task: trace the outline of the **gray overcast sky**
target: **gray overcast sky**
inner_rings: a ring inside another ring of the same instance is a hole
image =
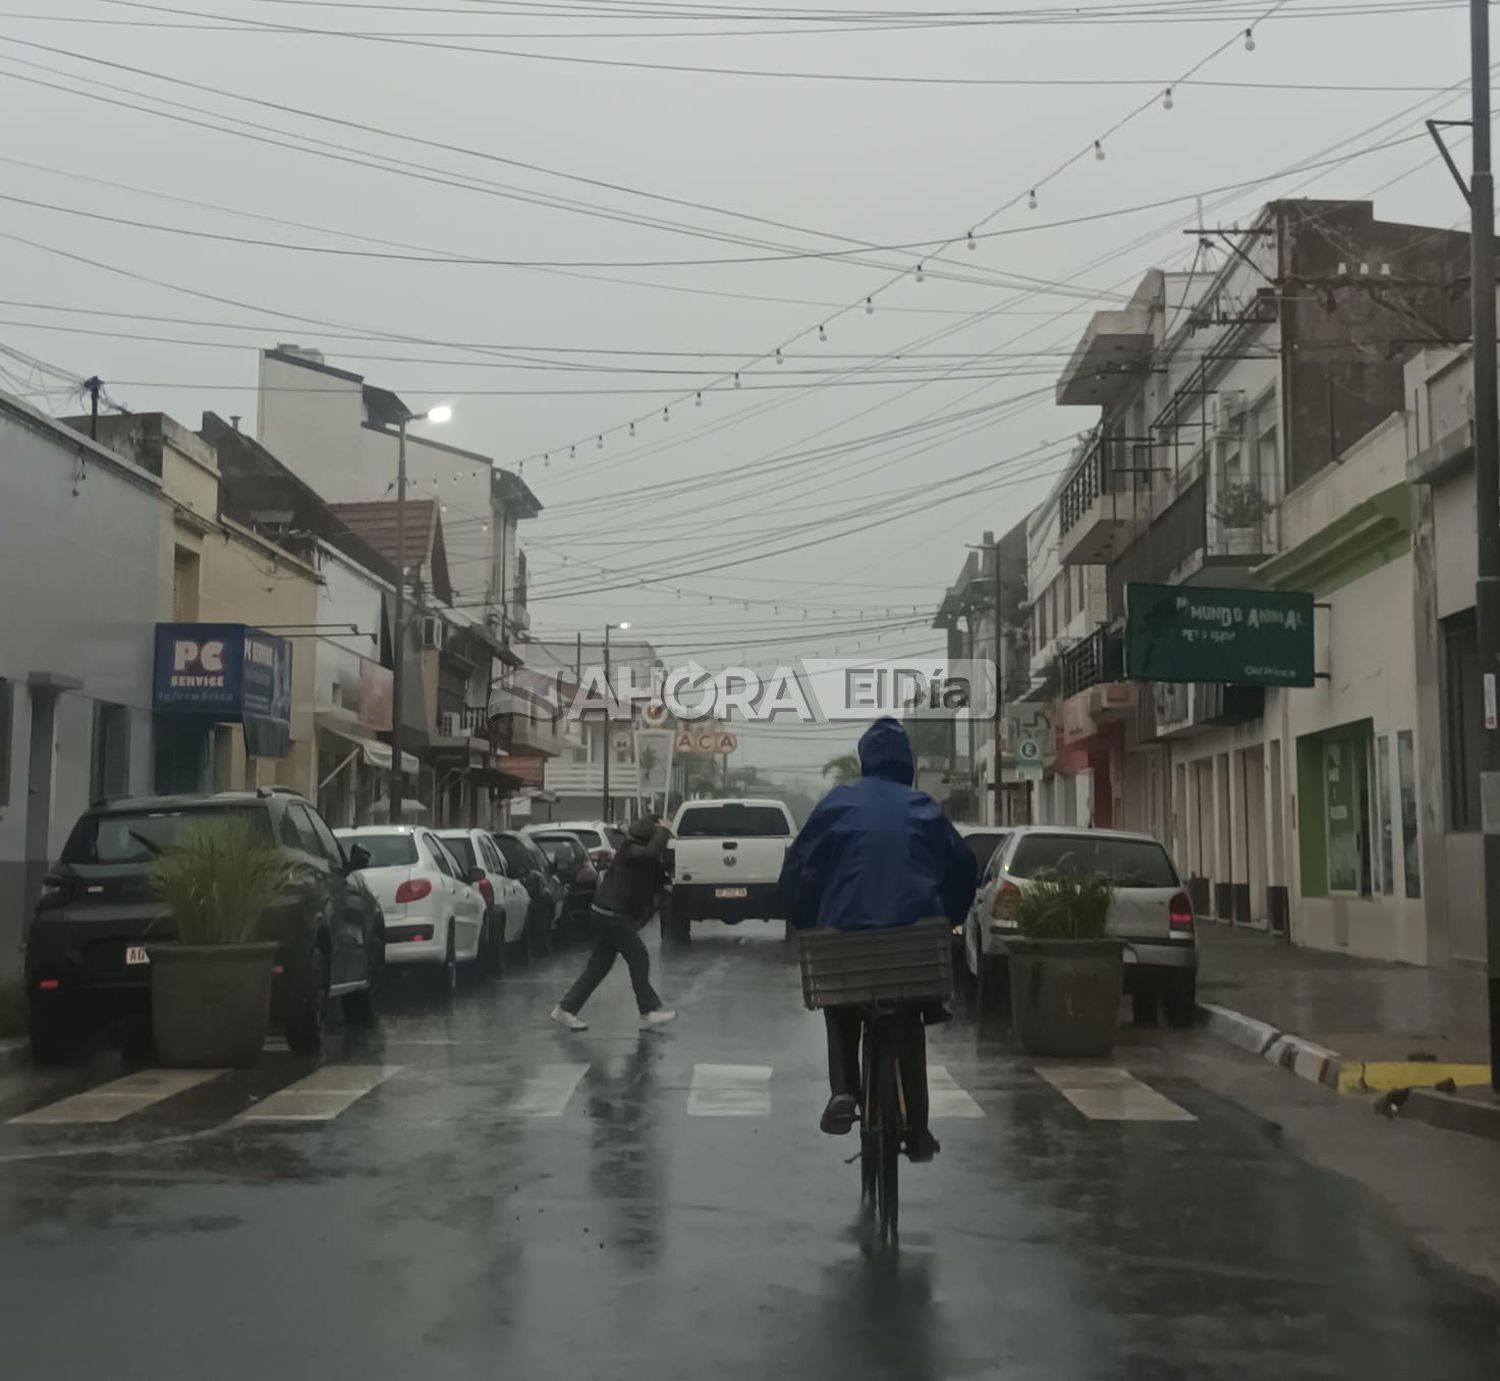
[[[925,626],[963,545],[1024,516],[1093,418],[1088,410],[1056,408],[1049,390],[1090,311],[1108,305],[1155,265],[1185,265],[1193,243],[1181,233],[1203,193],[1211,221],[1242,224],[1269,195],[1367,196],[1384,217],[1455,225],[1466,209],[1424,137],[1341,164],[1215,195],[1213,190],[1421,131],[1420,119],[1467,115],[1466,10],[1458,3],[1383,8],[1386,0],[1288,0],[1258,27],[1249,53],[1238,35],[1273,7],[1235,0],[1029,7],[1051,23],[996,23],[992,0],[908,0],[888,7],[883,30],[844,21],[882,5],[752,7],[706,21],[707,6],[676,0],[0,0],[0,119],[13,136],[4,149],[0,230],[7,245],[0,341],[80,376],[99,374],[116,400],[195,424],[205,409],[254,417],[255,349],[282,340],[317,347],[416,405],[450,401],[456,408],[445,438],[518,465],[549,510],[525,531],[538,635],[564,637],[626,617],[670,657],[754,664],[863,651],[936,649],[941,636]],[[308,253],[130,227],[20,203],[15,198],[137,221],[301,245],[502,260],[508,264],[419,262]],[[754,733],[743,740],[742,759],[807,767],[853,744],[855,728]],[[477,152],[799,227],[782,228],[579,183],[474,156]],[[85,92],[381,165],[356,165],[102,103]],[[1197,83],[1357,84],[1418,90],[1259,90],[1235,85],[1178,84],[1164,110],[1159,93],[1216,49]],[[849,255],[842,237],[879,246],[959,241],[915,281],[923,249]],[[880,83],[833,80],[831,74],[1039,81],[1041,86]],[[636,63],[826,74],[817,79],[665,71],[599,64]],[[968,15],[944,27],[894,27],[889,12]],[[57,383],[8,360],[0,385],[33,390]],[[274,102],[390,132],[367,133],[235,98]],[[1152,104],[1089,153],[1049,176],[1146,101]],[[1009,203],[971,253],[963,241],[969,228]],[[758,262],[615,267],[623,262],[753,258]],[[37,397],[56,411],[73,410],[66,385]],[[621,223],[647,216],[703,234]],[[347,31],[341,35],[278,32],[255,24]],[[446,151],[389,137],[392,132],[458,146]],[[718,378],[743,365],[740,390]]]

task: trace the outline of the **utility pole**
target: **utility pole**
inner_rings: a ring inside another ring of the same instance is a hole
[[[608,698],[612,696],[610,654],[610,636],[613,625],[606,624],[604,635],[604,677],[606,697],[604,712],[603,757],[603,818],[606,823],[611,823],[613,818],[611,806],[610,785],[610,762],[612,753],[611,736],[611,723]]]
[[[393,827],[401,824],[403,789],[402,727],[404,704],[405,620],[405,578],[404,549],[406,481],[406,433],[409,416],[403,415],[399,422],[396,491],[396,579],[392,639],[393,686],[392,701],[392,761],[389,778],[389,822]]]
[[[1004,711],[1004,687],[1002,637],[1002,585],[999,541],[992,541],[989,548],[992,565],[992,600],[993,604],[996,695],[994,734],[994,766],[995,824],[1003,827],[1006,823],[1003,766]]]
[[[1491,1081],[1493,1090],[1500,1094],[1500,708],[1497,704],[1497,675],[1500,671],[1500,411],[1497,407],[1497,371],[1494,236],[1494,191],[1491,155],[1491,104],[1488,0],[1470,0],[1472,124],[1471,229],[1471,293],[1473,360],[1473,421],[1477,540],[1476,619],[1485,724],[1481,750],[1481,785]]]

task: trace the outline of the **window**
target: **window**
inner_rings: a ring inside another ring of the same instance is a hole
[[[1162,845],[1151,840],[1120,839],[1088,834],[1056,834],[1028,833],[1021,837],[1005,869],[1011,875],[1025,879],[1049,872],[1073,877],[1101,874],[1118,887],[1175,888],[1180,884],[1175,870]]]
[[[9,802],[13,736],[14,706],[13,682],[0,677],[0,807]]]
[[[481,851],[484,857],[488,871],[503,876],[511,875],[509,867],[492,840],[482,837],[480,841]]]
[[[1390,766],[1390,735],[1382,734],[1375,739],[1374,802],[1374,826],[1378,857],[1379,890],[1384,895],[1394,895],[1394,882],[1393,837],[1390,798],[1391,777]]]
[[[128,794],[129,774],[129,740],[130,720],[128,707],[96,701],[94,709],[93,739],[91,759],[91,801]]]
[[[524,878],[526,874],[534,870],[535,864],[525,846],[516,839],[506,836],[500,836],[495,839],[496,846],[507,866],[506,871],[512,876]]]
[[[466,835],[449,835],[440,836],[442,844],[446,846],[460,865],[465,875],[481,865],[476,860],[475,848],[470,838]]]
[[[304,814],[316,841],[317,849],[329,862],[342,867],[343,859],[342,852],[332,832],[315,808],[305,804],[297,807]]]
[[[1475,614],[1471,611],[1441,621],[1443,680],[1443,726],[1449,825],[1454,832],[1477,831],[1481,824],[1480,809],[1479,754],[1484,734]]]
[[[423,834],[423,840],[432,858],[434,866],[441,872],[450,877],[456,879],[458,875],[456,862],[436,837],[430,834]]]
[[[173,613],[175,622],[196,622],[199,616],[200,558],[197,552],[182,546],[175,546],[173,569]]]
[[[299,803],[289,804],[285,812],[285,820],[289,821],[299,842],[296,846],[314,858],[322,857],[323,849],[304,807]]]
[[[1411,730],[1399,730],[1397,736],[1398,773],[1402,828],[1405,893],[1406,897],[1414,899],[1421,897],[1421,883],[1414,743],[1414,736]]]
[[[365,849],[370,856],[370,868],[395,867],[409,867],[419,860],[412,835],[401,833],[386,834],[363,834],[356,836],[345,836],[345,842],[351,846],[357,843]]]
[[[977,868],[981,875],[985,873],[987,865],[999,846],[1007,836],[1005,832],[980,832],[963,835],[964,842],[975,857]]]
[[[600,833],[596,830],[569,826],[567,832],[573,835],[588,849],[596,849],[602,847],[603,843]]]
[[[784,814],[777,806],[726,805],[692,807],[683,813],[676,832],[679,838],[738,838],[787,837],[791,832]]]
[[[148,864],[163,851],[182,843],[194,827],[205,822],[241,820],[269,839],[269,826],[265,811],[253,806],[234,808],[218,806],[166,810],[84,815],[75,826],[63,850],[62,861],[69,864]]]
[[[290,811],[282,814],[279,827],[279,835],[281,843],[284,847],[300,851],[307,850],[307,844]]]
[[[1074,591],[1074,584],[1071,571],[1065,571],[1062,582],[1063,598],[1062,625],[1066,626],[1072,622],[1074,607],[1073,597]]]

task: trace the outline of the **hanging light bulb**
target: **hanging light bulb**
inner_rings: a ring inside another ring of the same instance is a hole
[[[972,251],[977,249],[977,243],[975,237],[974,230],[971,228],[968,234],[967,243],[967,248]]]
[[[544,456],[544,468],[550,468],[550,453]]]
[[[664,407],[663,412],[662,419],[664,423],[670,421],[669,407]]]
[[[1034,189],[1030,191],[1028,198],[1028,205],[1029,209],[1033,210],[1037,209],[1038,202],[1037,195]]]
[[[604,446],[602,434],[599,434],[596,441],[596,448],[602,450]]]
[[[874,311],[874,306],[872,297],[867,296],[865,304],[865,311],[866,315],[872,315]]]
[[[826,343],[827,339],[826,324],[820,324],[819,329],[819,341]]]
[[[777,348],[775,351],[775,360],[777,365],[779,366],[784,364],[784,358],[781,349]]]
[[[916,269],[914,277],[916,282],[920,283],[924,281],[924,265],[920,262]]]
[[[1253,32],[1253,28],[1247,27],[1244,34],[1244,47],[1246,51],[1251,52],[1255,51],[1256,47],[1256,42]]]
[[[576,445],[570,445],[570,458],[576,458]]]
[[[701,407],[703,403],[702,395],[701,391],[696,393],[695,400],[695,406]]]
[[[735,372],[733,379],[733,384],[734,388],[738,389],[742,387],[741,377],[739,373]]]
[[[1174,104],[1172,87],[1167,87],[1163,94],[1162,105],[1165,110],[1172,110]]]
[[[1094,142],[1094,147],[1095,157],[1097,161],[1103,161],[1105,158],[1105,152],[1101,141],[1096,139]]]

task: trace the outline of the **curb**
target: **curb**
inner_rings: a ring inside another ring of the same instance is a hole
[[[1302,1037],[1282,1032],[1267,1023],[1233,1010],[1210,1004],[1200,1004],[1199,1010],[1207,1030],[1218,1038],[1261,1057],[1304,1079],[1337,1090],[1342,1090],[1340,1075],[1345,1061],[1338,1053]]]
[[[25,1040],[0,1040],[0,1074],[10,1073],[29,1064],[29,1046]]]
[[[1439,1128],[1500,1141],[1500,1103],[1479,1101],[1425,1088],[1415,1088],[1400,1107],[1400,1118],[1420,1121]]]

